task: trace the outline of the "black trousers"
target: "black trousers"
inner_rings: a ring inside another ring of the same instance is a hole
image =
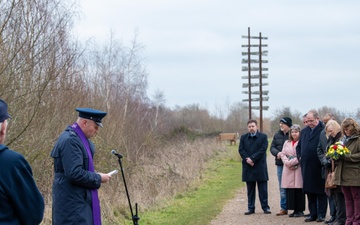
[[[337,212],[336,211],[335,199],[334,199],[335,197],[333,193],[332,192],[330,196],[328,196],[328,203],[330,212],[330,216],[332,216],[336,217]]]
[[[346,210],[344,194],[340,191],[342,190],[336,189],[336,190],[333,194],[334,198],[334,202],[336,206],[336,220],[337,222],[345,224],[346,220]],[[338,188],[340,188],[339,186]]]
[[[320,217],[324,217],[326,216],[327,206],[327,197],[325,193],[323,194],[307,193],[308,203],[309,210],[310,212],[310,216],[315,218]]]
[[[286,189],[287,203],[287,209],[290,210],[294,210],[294,212],[303,212],[305,209],[305,195],[302,190],[301,188],[288,188]]]
[[[247,188],[248,206],[248,210],[251,211],[255,211],[255,201],[256,185],[257,183],[259,196],[261,206],[264,211],[267,210],[271,209],[270,208],[268,204],[268,182],[266,181],[259,181],[255,182],[246,182]]]

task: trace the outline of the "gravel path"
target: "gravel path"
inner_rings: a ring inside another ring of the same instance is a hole
[[[320,224],[324,225],[324,223],[319,223],[315,222],[307,223],[304,222],[305,217],[295,218],[291,218],[286,215],[284,216],[276,216],[276,213],[280,211],[279,197],[280,199],[277,180],[276,169],[273,156],[270,154],[268,154],[267,161],[269,177],[268,187],[269,195],[268,199],[272,214],[264,214],[260,206],[258,195],[256,193],[256,213],[251,215],[244,215],[244,212],[247,211],[247,202],[246,187],[242,188],[238,190],[236,196],[232,199],[224,206],[223,210],[209,225],[269,225],[273,224],[279,225],[292,224],[290,225],[305,224]],[[304,213],[308,213],[307,209]],[[327,219],[330,217],[327,215]],[[289,211],[291,213],[293,212]]]

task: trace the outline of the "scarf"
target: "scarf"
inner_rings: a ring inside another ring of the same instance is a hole
[[[90,149],[89,143],[85,135],[77,123],[74,123],[71,127],[78,135],[80,138],[87,152],[88,156],[89,171],[91,172],[95,172],[94,167],[92,155]],[[96,225],[101,225],[101,219],[100,206],[97,189],[93,189],[92,191],[91,189],[92,197],[92,204],[93,220],[93,224]]]

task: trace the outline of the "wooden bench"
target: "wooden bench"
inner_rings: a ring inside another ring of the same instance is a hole
[[[220,133],[217,139],[218,142],[226,141],[230,141],[230,145],[232,145],[234,143],[235,146],[236,144],[237,134],[235,133]]]

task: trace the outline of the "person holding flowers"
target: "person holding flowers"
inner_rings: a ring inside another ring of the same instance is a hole
[[[338,158],[342,154],[348,154],[349,150],[340,142],[339,142],[342,136],[340,124],[336,121],[331,119],[327,122],[325,128],[327,138],[328,136],[327,143],[327,152],[326,156],[321,162],[326,168],[325,177],[331,172],[332,168],[332,163],[334,163],[335,169],[338,164],[338,160],[333,159],[333,157]],[[346,218],[346,213],[345,200],[340,186],[335,187],[337,188],[331,189],[325,189],[326,194],[333,197],[336,210],[333,220],[331,224],[334,225],[341,225],[345,224]],[[339,151],[335,157],[334,155],[336,150]]]
[[[319,143],[317,149],[317,154],[322,166],[322,175],[325,180],[326,176],[326,172],[327,172],[326,164],[328,157],[324,156],[327,152],[329,146],[327,145],[328,141],[328,137],[326,133],[326,126],[328,121],[330,120],[334,120],[335,118],[332,113],[326,113],[323,118],[323,123],[325,124],[325,128],[321,131],[319,139]],[[325,188],[326,195],[327,193],[328,206],[330,214],[330,216],[329,220],[326,220],[325,223],[332,223],[335,221],[336,217],[336,208],[334,200],[334,196],[330,190],[329,188],[328,192]],[[341,131],[340,127],[340,124],[339,127],[339,131]]]
[[[344,134],[343,143],[339,142],[336,143],[329,148],[329,154],[332,154],[332,158],[338,161],[338,165],[335,169],[335,177],[334,182],[336,185],[340,185],[345,198],[346,214],[346,225],[360,225],[360,128],[358,123],[354,119],[350,118],[345,118],[341,125],[342,133]]]

